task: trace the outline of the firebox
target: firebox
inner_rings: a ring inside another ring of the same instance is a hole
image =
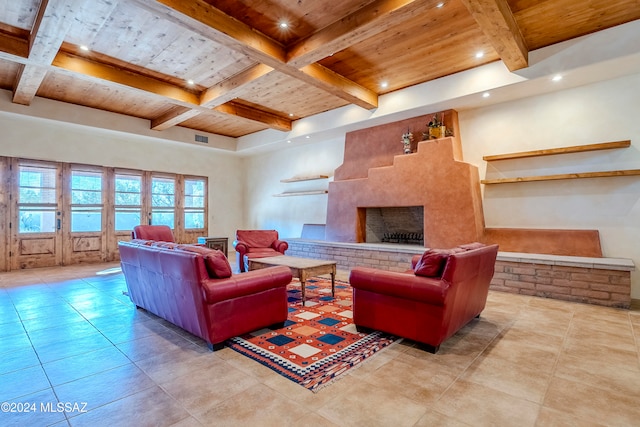
[[[424,245],[424,206],[409,206],[407,207],[374,207],[366,208],[366,224],[365,228],[366,232],[365,241],[369,243],[391,243]]]

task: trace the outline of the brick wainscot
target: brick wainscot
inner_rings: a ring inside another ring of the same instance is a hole
[[[631,286],[630,273],[636,268],[631,260],[619,258],[596,258],[508,252],[499,252],[494,277],[491,283],[492,290],[628,309],[631,303],[630,290]],[[339,269],[348,270],[356,266],[366,266],[393,271],[404,271],[410,268],[411,256],[424,253],[425,248],[419,246],[384,244],[350,243],[332,242],[301,239],[286,239],[289,243],[288,255],[309,258],[335,260]]]

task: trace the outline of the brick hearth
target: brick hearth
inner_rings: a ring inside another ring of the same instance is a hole
[[[630,274],[635,268],[632,260],[617,258],[596,258],[505,252],[499,252],[494,277],[491,283],[491,290],[621,308],[629,308],[631,303],[630,290],[631,285]],[[404,271],[410,268],[411,256],[424,253],[425,248],[419,246],[384,244],[366,244],[331,242],[301,239],[287,239],[289,244],[288,255],[317,259],[335,260],[339,269],[349,270],[356,266],[365,266],[393,271]]]

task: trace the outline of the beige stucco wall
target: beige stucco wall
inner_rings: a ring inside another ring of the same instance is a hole
[[[243,206],[243,180],[241,170],[242,159],[236,156],[208,148],[177,142],[169,142],[154,138],[135,136],[93,128],[8,113],[0,111],[0,156],[16,157],[138,169],[143,170],[207,176],[209,184],[209,235],[234,238],[235,230],[241,226]]]

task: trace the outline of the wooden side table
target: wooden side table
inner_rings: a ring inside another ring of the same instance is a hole
[[[198,244],[205,244],[209,248],[216,249],[222,251],[228,258],[228,237],[198,237]]]

